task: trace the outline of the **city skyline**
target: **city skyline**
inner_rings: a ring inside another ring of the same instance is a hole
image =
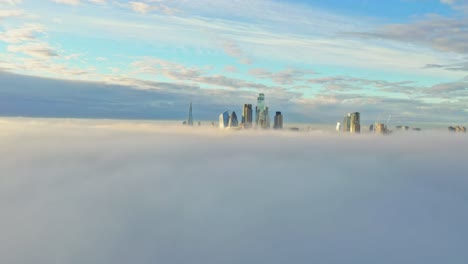
[[[291,122],[328,124],[349,111],[364,112],[369,124],[381,116],[392,115],[395,124],[429,123],[463,124],[467,122],[467,68],[468,42],[464,33],[468,24],[466,16],[467,1],[336,1],[237,1],[235,5],[227,1],[104,1],[74,0],[36,1],[0,0],[0,81],[0,116],[112,118],[181,120],[187,118],[185,110],[189,98],[198,106],[197,115],[200,120],[211,120],[213,113],[219,113],[226,109],[234,109],[241,114],[237,102],[254,103],[247,99],[263,92],[268,94],[270,102],[286,114]]]

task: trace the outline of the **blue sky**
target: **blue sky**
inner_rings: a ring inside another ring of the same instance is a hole
[[[0,104],[12,101],[12,90],[17,107],[9,103],[9,109],[0,107],[0,115],[42,115],[32,104],[27,110],[18,100],[27,101],[28,97],[47,97],[51,107],[60,100],[55,89],[43,91],[31,88],[30,78],[48,78],[53,83],[71,82],[94,87],[84,89],[86,98],[97,98],[103,96],[99,89],[107,89],[103,101],[114,96],[119,99],[105,111],[118,118],[122,105],[137,104],[139,95],[142,103],[155,106],[129,116],[153,118],[151,111],[162,113],[158,118],[184,118],[186,110],[175,115],[174,109],[185,109],[188,101],[194,100],[195,109],[199,110],[199,119],[211,120],[227,108],[238,111],[243,103],[255,103],[256,93],[265,92],[270,109],[283,111],[290,120],[300,122],[335,122],[346,112],[361,111],[364,120],[371,121],[382,115],[392,114],[397,122],[405,123],[424,122],[466,122],[468,59],[468,2],[460,0],[325,1],[283,1],[261,0],[254,1],[162,0],[109,1],[103,0],[58,0],[42,1],[20,0],[0,0],[0,77],[17,81],[10,84],[13,88],[0,87]],[[77,107],[69,116],[105,117],[100,112],[84,111],[80,102],[70,100],[69,108]],[[125,87],[134,97],[127,99],[111,87]],[[50,109],[44,115],[53,115],[54,111]],[[60,112],[57,116],[66,116],[68,112]],[[63,85],[71,89],[76,85]]]

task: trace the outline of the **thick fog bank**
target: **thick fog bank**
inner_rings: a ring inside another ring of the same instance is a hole
[[[468,224],[468,135],[437,132],[398,133],[388,136],[366,135],[343,135],[323,132],[221,131],[209,128],[190,129],[181,127],[134,122],[42,120],[0,120],[0,209],[0,263],[159,263],[163,264],[184,263],[415,263],[467,263]]]

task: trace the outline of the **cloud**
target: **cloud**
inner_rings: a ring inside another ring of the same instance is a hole
[[[157,1],[151,0],[146,0],[145,2],[139,1],[133,1],[129,2],[130,9],[137,13],[144,14],[150,13],[150,12],[154,11],[158,11],[162,13],[171,15],[179,11],[175,9],[170,7],[162,1],[158,0]]]
[[[81,4],[81,1],[79,0],[52,0],[53,2],[57,3],[70,5],[75,6]]]
[[[142,2],[129,2],[129,4],[132,10],[138,13],[146,14],[147,13],[151,11],[151,6],[149,4]]]
[[[274,82],[278,84],[285,85],[291,85],[297,83],[295,82],[300,82],[304,81],[304,77],[311,75],[316,73],[312,70],[302,69],[288,68],[281,71],[275,72],[271,72],[267,70],[260,68],[254,68],[249,70],[249,74],[258,78],[263,79],[270,79]]]
[[[239,63],[244,64],[252,64],[252,61],[246,54],[239,46],[239,45],[232,41],[225,41],[222,46],[225,53],[230,56],[239,60]]]
[[[465,63],[458,63],[445,65],[441,64],[427,64],[422,68],[427,69],[442,69],[450,71],[464,71],[468,72],[468,62],[463,62]]]
[[[0,22],[3,19],[11,17],[17,17],[22,15],[25,13],[21,10],[0,10]]]
[[[267,89],[269,86],[262,84],[246,81],[242,79],[228,77],[223,75],[209,75],[206,69],[198,67],[190,67],[177,63],[165,60],[154,58],[144,58],[141,60],[136,61],[131,64],[136,74],[148,74],[153,76],[160,75],[175,81],[189,81],[200,85],[205,84],[231,88],[250,88]]]
[[[391,24],[382,26],[371,32],[357,32],[345,33],[349,35],[358,37],[374,39],[385,39],[408,43],[428,46],[440,51],[447,52],[468,53],[468,35],[465,33],[468,27],[468,20],[464,17],[460,18],[456,17],[451,18],[433,14],[429,14],[422,19],[405,24]]]
[[[435,95],[453,96],[458,93],[461,96],[468,98],[468,82],[461,81],[459,82],[443,83],[432,86],[431,88],[426,90],[427,93]]]
[[[41,33],[45,32],[43,27],[42,25],[34,24],[28,24],[21,27],[5,30],[4,32],[0,32],[0,41],[6,42],[9,43],[17,43],[35,40],[36,39],[38,34]]]
[[[0,4],[16,5],[21,4],[22,2],[22,0],[0,0]]]
[[[56,3],[69,5],[76,6],[82,4],[82,1],[80,0],[50,0]],[[107,2],[107,0],[87,0],[88,2],[96,4],[106,4]]]
[[[58,56],[58,54],[55,49],[48,44],[49,43],[41,42],[31,42],[33,43],[29,43],[17,45],[10,45],[7,47],[7,51],[13,53],[21,53],[37,58],[49,58],[53,57]]]
[[[188,130],[179,126],[161,125],[150,121],[2,119],[0,137],[2,142],[0,170],[9,172],[0,179],[2,217],[0,246],[0,262],[13,264],[26,263],[87,263],[91,264],[150,263],[178,264],[183,263],[330,263],[461,263],[468,258],[468,253],[463,248],[466,243],[468,212],[465,208],[467,183],[465,179],[467,149],[465,136],[429,132],[398,134],[386,137],[365,135],[357,136],[330,134],[322,132],[300,133],[253,131],[249,132],[227,133],[207,128]]]

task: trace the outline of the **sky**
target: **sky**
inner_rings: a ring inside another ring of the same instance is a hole
[[[468,152],[466,135],[430,131],[393,133],[390,137],[374,134],[348,135],[321,131],[303,132],[252,130],[240,131],[221,131],[215,128],[190,128],[147,121],[15,118],[2,118],[0,134],[0,172],[0,262],[12,264],[42,263],[93,264],[155,263],[172,264],[199,263],[209,264],[230,263],[288,263],[437,264],[442,263],[465,264],[467,260],[468,226],[466,159]]]
[[[186,119],[190,100],[194,105],[194,118],[200,120],[216,120],[218,115],[226,110],[240,111],[244,103],[255,104],[258,93],[264,93],[271,111],[282,111],[286,122],[325,123],[333,124],[348,112],[361,112],[363,122],[370,123],[390,115],[395,124],[435,123],[466,124],[468,76],[468,2],[464,0],[410,0],[366,1],[244,0],[229,1],[187,0],[139,0],[134,1],[112,0],[0,0],[0,115],[11,116],[114,118],[147,119]]]

